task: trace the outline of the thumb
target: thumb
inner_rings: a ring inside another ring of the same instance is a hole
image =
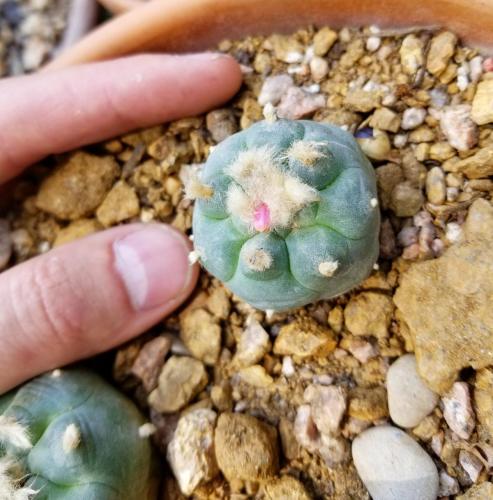
[[[189,242],[183,235],[167,226],[158,224],[143,225],[137,224],[117,227],[58,248],[0,274],[0,300],[2,311],[0,318],[0,364],[1,368],[0,393],[37,374],[111,348],[139,334],[177,307],[188,295],[196,283],[198,269],[188,263]]]

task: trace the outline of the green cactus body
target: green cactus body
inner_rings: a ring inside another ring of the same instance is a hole
[[[80,369],[71,369],[41,376],[0,398],[0,463],[11,464],[17,471],[15,475],[27,479],[21,491],[27,491],[25,496],[18,495],[14,498],[33,498],[40,500],[146,500],[155,496],[154,465],[151,446],[148,438],[139,437],[139,427],[145,422],[135,405],[95,374]],[[7,498],[2,496],[0,471],[0,498]],[[30,489],[37,493],[28,494]]]
[[[378,256],[379,213],[374,170],[352,136],[338,127],[311,121],[261,121],[220,143],[213,151],[200,175],[186,187],[188,196],[196,199],[193,221],[194,242],[196,254],[206,269],[226,284],[235,294],[259,309],[283,310],[304,305],[319,299],[333,297],[348,291],[368,276]]]

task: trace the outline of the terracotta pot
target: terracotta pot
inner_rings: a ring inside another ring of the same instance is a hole
[[[148,0],[99,0],[99,3],[105,7],[108,11],[114,14],[118,14],[123,13],[136,7],[138,7],[146,4]]]
[[[267,34],[275,32],[288,32],[309,24],[334,26],[375,24],[381,27],[432,26],[446,26],[460,35],[470,44],[485,47],[493,45],[491,30],[493,23],[493,0],[265,0],[154,0],[113,19],[91,33],[52,63],[51,68],[121,56],[127,54],[149,51],[185,52],[213,48],[221,39],[239,37],[249,34]],[[115,3],[123,0],[110,0]]]

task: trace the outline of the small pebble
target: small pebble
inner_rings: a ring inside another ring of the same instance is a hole
[[[441,129],[451,146],[460,151],[467,151],[476,146],[479,138],[479,133],[477,125],[471,120],[471,106],[465,104],[461,105],[451,106],[444,108],[441,114],[440,125]]]
[[[414,108],[407,108],[404,112],[402,117],[401,128],[405,130],[411,130],[417,127],[423,123],[425,119],[426,115],[426,110],[422,108],[418,108],[412,107]]]
[[[366,429],[354,439],[352,446],[352,453],[354,462],[359,475],[374,500],[436,500],[439,487],[439,478],[435,464],[426,452],[409,436],[403,430],[386,425]]]
[[[458,242],[461,237],[462,233],[462,229],[460,225],[455,222],[451,222],[446,225],[446,237],[447,239],[450,243],[454,243]]]
[[[451,430],[457,434],[461,439],[469,439],[475,427],[475,416],[472,408],[469,387],[467,383],[463,382],[455,382],[452,387],[446,395],[442,397],[443,409],[444,418]]]
[[[408,354],[401,357],[391,365],[387,373],[387,377],[386,381],[390,416],[395,423],[400,426],[406,428],[416,427],[424,418],[432,412],[438,401],[438,395],[429,389],[425,384],[418,373],[415,355]]]
[[[290,87],[282,97],[277,109],[277,115],[281,118],[294,120],[309,116],[319,109],[325,106],[325,97],[320,94],[310,94],[297,87]]]
[[[445,202],[446,198],[446,192],[445,175],[442,169],[439,166],[431,168],[428,172],[426,179],[426,192],[428,200],[433,204],[437,205],[441,205]]]
[[[318,82],[324,79],[328,72],[329,68],[327,60],[326,60],[319,56],[315,56],[310,62],[310,69],[313,79]]]
[[[439,77],[446,69],[450,60],[454,54],[457,39],[456,35],[448,31],[444,31],[434,37],[431,41],[428,53],[426,67],[427,71],[436,77]]]
[[[206,115],[206,126],[212,137],[217,144],[233,134],[239,129],[233,112],[229,109],[218,109],[210,112]]]
[[[271,76],[265,79],[258,98],[258,102],[261,106],[265,106],[268,102],[273,105],[277,105],[283,96],[289,88],[294,86],[294,81],[289,75],[281,74],[282,75]]]
[[[369,52],[373,52],[377,51],[380,47],[381,43],[381,38],[376,36],[372,36],[367,39],[366,44],[366,48]]]
[[[461,450],[459,453],[459,463],[469,477],[472,483],[476,483],[479,478],[481,472],[483,468],[483,464],[481,460],[475,455],[465,450]]]
[[[338,433],[340,425],[346,409],[346,396],[344,392],[340,387],[333,386],[327,386],[312,384],[307,387],[304,392],[304,398],[305,402],[309,403],[311,408],[311,416],[317,428],[321,433],[329,435]]]
[[[446,496],[454,495],[460,492],[460,487],[458,482],[456,478],[452,477],[444,471],[441,471],[439,476],[440,484],[438,495],[441,497]]]

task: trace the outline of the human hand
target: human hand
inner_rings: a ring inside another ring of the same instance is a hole
[[[178,306],[190,293],[196,282],[198,270],[188,263],[189,241],[182,234],[163,224],[130,224],[105,231],[55,249],[0,274],[0,394],[27,379],[40,373],[111,348],[143,332]],[[90,64],[61,71],[3,80],[0,87],[0,185],[17,175],[27,166],[50,154],[63,152],[139,128],[186,116],[196,115],[225,101],[235,93],[241,82],[239,67],[233,59],[223,55],[204,54],[181,56],[151,55],[130,57],[115,61]]]

